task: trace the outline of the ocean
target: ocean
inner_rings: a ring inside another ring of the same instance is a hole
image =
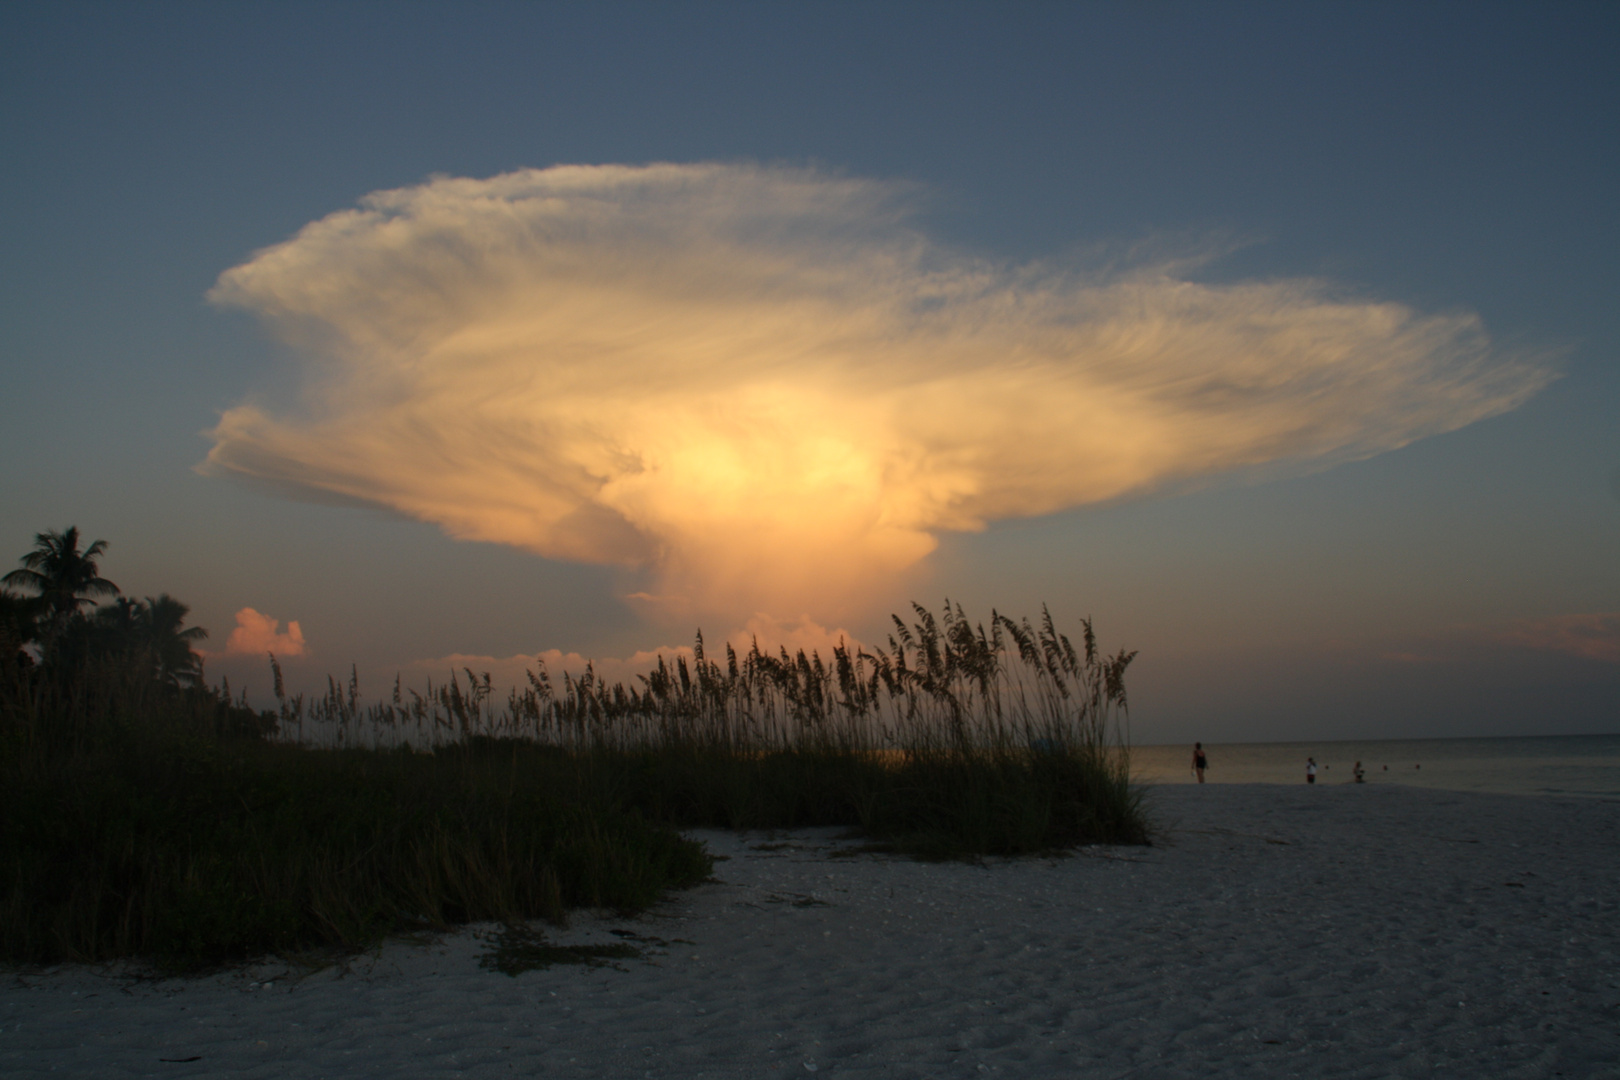
[[[1620,735],[1584,735],[1578,736],[1204,744],[1209,764],[1205,782],[1304,784],[1307,757],[1314,757],[1319,768],[1317,784],[1351,783],[1354,762],[1361,761],[1368,784],[1399,784],[1440,789],[1518,794],[1620,798]],[[1191,769],[1192,745],[1188,744],[1132,746],[1132,772],[1139,781],[1150,784],[1195,783]]]

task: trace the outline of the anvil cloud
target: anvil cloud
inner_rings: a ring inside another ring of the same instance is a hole
[[[1201,285],[1162,265],[1106,274],[994,263],[953,253],[908,225],[912,188],[804,170],[707,164],[549,168],[480,179],[445,178],[372,195],[223,274],[210,298],[255,312],[306,359],[301,403],[288,412],[245,403],[222,414],[205,470],[263,481],[288,493],[358,500],[438,525],[453,536],[518,546],[549,558],[649,568],[658,593],[683,610],[834,614],[869,583],[922,561],[941,532],[1194,485],[1223,474],[1266,467],[1297,471],[1377,454],[1515,407],[1552,377],[1542,364],[1496,355],[1476,318],[1342,296],[1324,283],[1296,279]]]

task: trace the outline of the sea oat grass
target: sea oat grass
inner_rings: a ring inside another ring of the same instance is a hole
[[[320,751],[267,745],[175,742],[149,753],[77,755],[7,785],[0,806],[6,825],[0,844],[0,956],[11,962],[99,961],[130,956],[150,957],[169,967],[185,967],[310,948],[367,946],[392,931],[488,920],[564,919],[568,908],[587,906],[639,911],[669,889],[689,886],[708,877],[711,864],[700,846],[634,812],[581,799],[571,762],[543,753],[428,755],[371,751]]]
[[[474,673],[409,698],[396,682],[392,703],[363,705],[356,674],[310,703],[278,692],[278,711],[261,715],[204,686],[160,692],[113,666],[0,672],[0,959],[25,964],[144,957],[176,969],[274,953],[368,946],[391,932],[445,928],[473,921],[563,920],[571,907],[645,908],[665,892],[705,880],[712,860],[676,827],[755,829],[842,825],[865,833],[876,846],[934,859],[1041,852],[1087,842],[1146,843],[1149,835],[1121,729],[1129,654],[1099,655],[1088,623],[1078,651],[1047,616],[1038,628],[994,615],[988,631],[947,606],[942,620],[919,608],[914,625],[898,620],[887,651],[836,649],[830,663],[815,655],[726,650],[725,663],[705,657],[700,635],[693,661],[663,662],[635,688],[564,674],[559,693],[542,667],[503,704]]]

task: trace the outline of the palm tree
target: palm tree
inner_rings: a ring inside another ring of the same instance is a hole
[[[118,595],[119,589],[116,585],[100,576],[97,560],[107,549],[106,541],[96,540],[81,552],[79,531],[75,525],[61,532],[49,531],[36,535],[34,549],[21,559],[22,567],[0,577],[0,583],[35,590],[46,609],[46,639],[51,640],[58,636],[82,605],[95,602],[97,597]]]
[[[0,664],[14,663],[22,667],[30,666],[33,659],[24,651],[24,647],[39,637],[39,612],[40,604],[37,598],[20,596],[0,587]]]
[[[73,618],[55,644],[55,658],[69,668],[75,668],[94,658],[117,658],[130,663],[145,674],[155,668],[145,608],[141,602],[120,595],[113,603],[101,606],[87,617]]]
[[[200,627],[181,628],[190,610],[186,604],[165,593],[154,599],[148,596],[142,606],[142,620],[147,640],[156,661],[158,678],[167,685],[174,686],[200,682],[202,675],[202,657],[193,650],[192,645],[207,638],[208,631]]]

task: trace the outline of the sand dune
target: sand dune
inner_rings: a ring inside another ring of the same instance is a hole
[[[313,974],[276,962],[200,979],[151,981],[81,968],[5,973],[0,996],[0,1074],[193,1077],[471,1076],[624,1077],[1174,1077],[1303,1076],[1620,1077],[1620,803],[1451,793],[1389,787],[1207,785],[1154,791],[1164,841],[1150,849],[1087,849],[1065,858],[930,865],[852,851],[834,832],[702,836],[719,855],[716,880],[634,920],[592,915],[546,935],[557,944],[634,944],[643,954],[599,967],[559,965],[510,977],[481,964],[496,928],[477,928],[427,944],[402,942]]]

